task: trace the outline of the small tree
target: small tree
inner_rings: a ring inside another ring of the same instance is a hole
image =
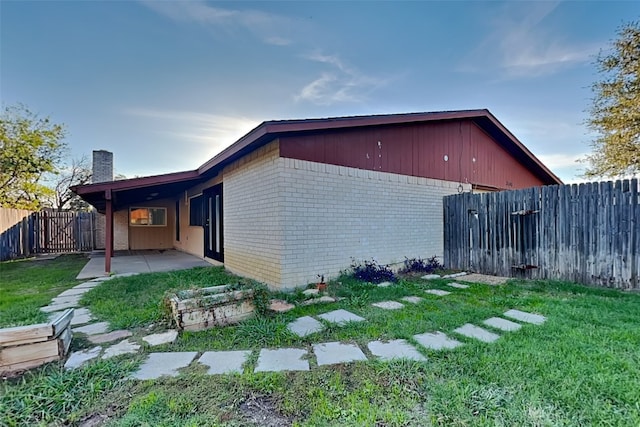
[[[586,177],[608,176],[612,177],[637,174],[640,170],[640,27],[638,22],[631,22],[618,29],[618,38],[611,43],[611,50],[606,54],[600,53],[596,61],[597,68],[602,78],[591,86],[594,96],[589,112],[591,117],[587,120],[587,126],[599,135],[592,143],[593,152],[585,158],[589,165],[585,173]]]
[[[70,187],[77,185],[83,185],[91,182],[92,172],[87,157],[84,156],[78,159],[72,159],[71,164],[61,169],[55,180],[55,206],[58,210],[69,209],[77,211],[85,211],[90,209],[90,205],[73,192]]]
[[[42,183],[43,176],[48,173],[56,173],[58,165],[67,147],[63,141],[65,134],[64,126],[51,123],[49,118],[39,118],[22,104],[5,108],[0,116],[0,206],[4,207],[36,210],[40,208],[44,200],[49,199],[53,196],[53,191]]]

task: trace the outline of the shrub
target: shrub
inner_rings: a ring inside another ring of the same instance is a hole
[[[380,283],[385,281],[396,282],[396,275],[386,266],[378,264],[373,258],[370,262],[366,260],[361,263],[353,259],[350,268],[351,268],[353,277],[362,281],[374,283]]]
[[[406,258],[404,262],[404,266],[401,271],[403,273],[431,273],[435,271],[443,268],[443,266],[438,260],[436,256],[432,256],[426,260],[419,258]]]

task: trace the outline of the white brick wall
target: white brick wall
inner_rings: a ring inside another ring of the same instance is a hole
[[[225,266],[232,272],[257,279],[276,287],[281,283],[282,217],[282,202],[279,192],[280,180],[278,143],[275,141],[257,150],[226,168],[223,173],[224,257]]]
[[[318,280],[316,275],[334,276],[349,266],[352,257],[360,260],[374,258],[381,263],[401,262],[405,257],[428,257],[443,254],[442,196],[458,192],[458,183],[342,167],[279,157],[278,142],[275,141],[224,169],[224,197],[225,265],[232,271],[267,283],[275,288],[290,289]],[[465,192],[471,187],[464,185]]]
[[[374,258],[378,262],[386,264],[404,261],[404,257],[428,257],[443,254],[443,239],[442,196],[458,193],[458,183],[350,168],[298,160],[280,158],[279,163],[282,181],[281,195],[284,241],[282,252],[282,274],[281,285],[286,289],[316,281],[316,275],[334,276],[349,265],[352,258],[361,260]],[[470,190],[470,185],[464,185],[465,192]]]

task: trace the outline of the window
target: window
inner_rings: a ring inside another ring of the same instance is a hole
[[[203,195],[199,195],[190,199],[189,208],[189,226],[204,226],[204,200]]]
[[[138,207],[132,207],[130,210],[130,225],[137,226],[166,226],[167,217],[166,208]]]

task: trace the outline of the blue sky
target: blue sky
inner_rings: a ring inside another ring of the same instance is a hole
[[[640,18],[640,2],[515,2],[332,2],[78,1],[0,1],[0,99],[3,106],[24,103],[36,113],[66,124],[72,156],[90,155],[95,148],[113,151],[116,172],[132,177],[194,169],[264,120],[487,108],[565,182],[578,181],[582,166],[574,161],[588,153],[590,136],[583,123],[591,96],[590,85],[597,77],[593,61],[600,49],[606,49],[622,23]]]

